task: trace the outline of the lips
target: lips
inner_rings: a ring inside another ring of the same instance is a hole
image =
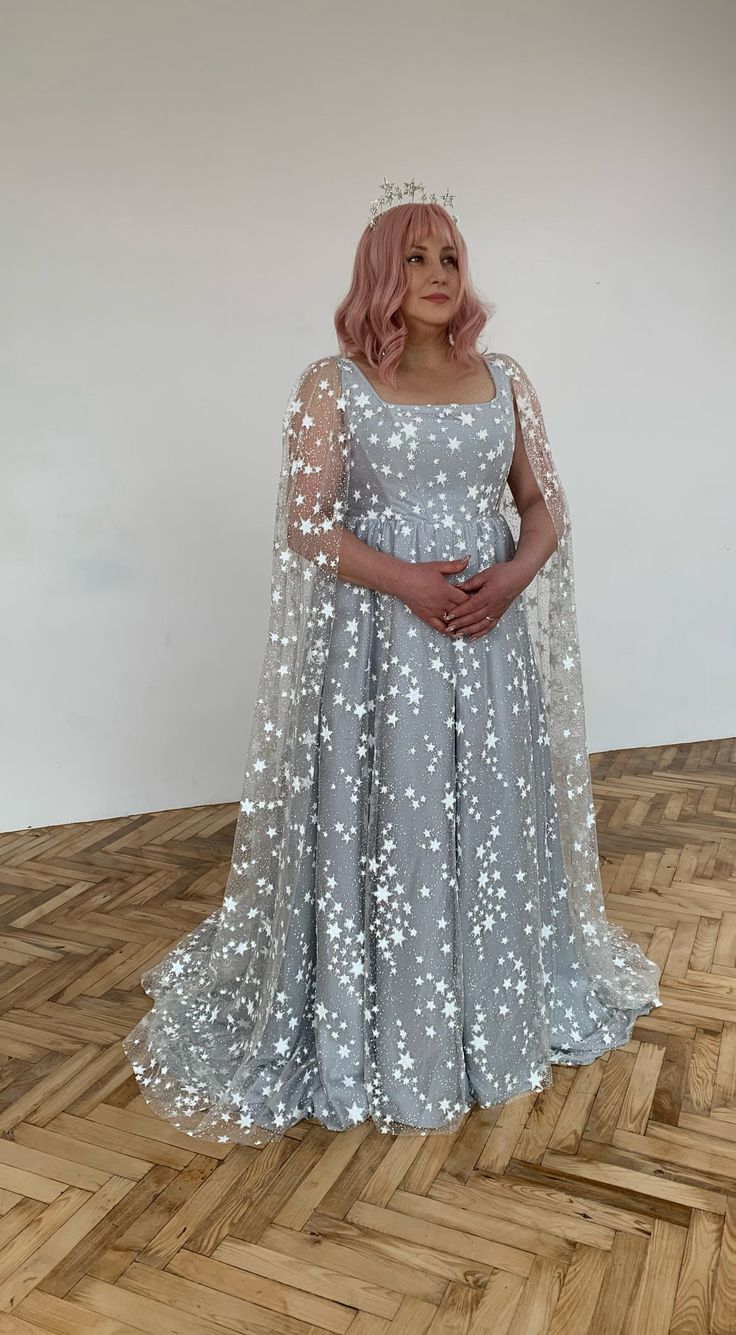
[[[438,303],[443,303],[447,301],[448,297],[438,294],[434,295],[426,296],[424,299]]]

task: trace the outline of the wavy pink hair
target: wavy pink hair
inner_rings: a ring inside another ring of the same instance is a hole
[[[477,359],[476,342],[483,327],[495,312],[495,304],[482,302],[470,281],[466,244],[452,217],[441,205],[434,203],[405,203],[393,207],[378,216],[374,226],[366,225],[357,245],[350,289],[335,311],[334,322],[342,355],[353,358],[357,353],[377,370],[381,381],[396,388],[395,372],[405,346],[407,331],[400,308],[409,283],[404,257],[407,241],[420,241],[427,234],[456,247],[460,280],[460,302],[450,324],[454,342],[450,347],[450,357],[460,368],[470,370]]]

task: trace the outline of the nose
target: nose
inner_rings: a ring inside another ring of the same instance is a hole
[[[440,257],[434,262],[431,280],[433,284],[445,288],[447,280],[447,273]]]

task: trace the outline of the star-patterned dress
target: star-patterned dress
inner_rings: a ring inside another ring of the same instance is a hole
[[[550,1083],[550,1064],[583,1065],[627,1041],[640,1010],[616,1009],[603,1003],[575,950],[558,824],[544,703],[523,601],[515,599],[494,627],[474,641],[441,633],[420,620],[399,598],[337,579],[333,622],[316,727],[318,763],[312,795],[315,856],[301,860],[272,1007],[254,1045],[234,981],[227,1022],[234,1039],[226,1068],[208,1072],[207,1028],[223,1003],[200,994],[201,1024],[192,997],[179,1003],[172,988],[169,1035],[186,1034],[186,1051],[170,1036],[168,1062],[179,1078],[196,1068],[232,1098],[239,1139],[261,1127],[273,1138],[307,1116],[336,1131],[371,1118],[382,1131],[451,1131],[474,1103],[491,1106]],[[400,405],[385,402],[353,361],[339,357],[342,401],[352,447],[344,524],[365,543],[412,563],[470,557],[456,581],[514,556],[515,540],[500,507],[514,451],[515,429],[512,388],[505,365],[488,356],[489,400],[472,404]]]

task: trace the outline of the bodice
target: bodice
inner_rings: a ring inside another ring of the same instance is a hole
[[[489,356],[485,358],[497,390],[494,399],[484,402],[465,404],[393,404],[385,402],[353,361],[340,356],[344,409],[351,440],[350,472],[346,521],[365,519],[423,520],[435,526],[457,526],[498,513],[513,455],[515,433],[512,391],[507,371]]]

